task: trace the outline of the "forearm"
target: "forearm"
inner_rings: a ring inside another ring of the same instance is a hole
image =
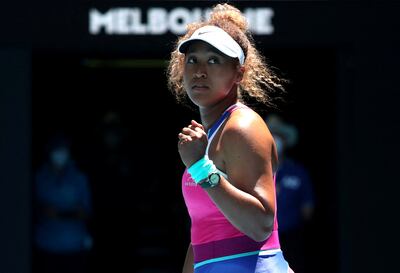
[[[192,273],[194,272],[193,263],[194,263],[193,250],[191,243],[190,243],[188,248],[184,264],[183,268],[182,273]]]
[[[263,241],[269,236],[273,229],[274,215],[273,208],[263,203],[254,196],[239,189],[228,182],[225,178],[221,177],[220,184],[216,187],[207,189],[209,196],[220,210],[230,222],[233,225],[242,232],[251,238],[257,241]]]
[[[88,214],[86,212],[83,208],[78,208],[70,210],[61,210],[56,208],[52,206],[44,206],[40,208],[40,213],[39,211],[38,215],[44,215],[50,218],[55,218],[73,220],[85,220],[88,218]]]

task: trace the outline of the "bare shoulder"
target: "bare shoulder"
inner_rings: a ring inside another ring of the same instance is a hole
[[[232,113],[224,128],[223,133],[224,142],[229,143],[236,143],[236,145],[240,145],[241,142],[244,145],[255,145],[259,147],[266,145],[270,145],[273,141],[272,136],[266,124],[259,114],[254,111],[250,109],[238,109]]]
[[[275,168],[277,160],[275,146],[273,138],[264,120],[255,112],[249,109],[240,109],[233,112],[227,122],[222,132],[221,138],[223,158],[224,158],[224,165],[228,175],[233,183],[242,189],[251,192],[256,182],[261,181],[271,181],[273,170]],[[263,180],[267,177],[270,177],[266,180]]]

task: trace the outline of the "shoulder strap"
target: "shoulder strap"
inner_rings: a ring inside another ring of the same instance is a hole
[[[208,155],[208,151],[211,143],[216,133],[222,125],[227,118],[229,117],[232,112],[238,109],[243,108],[249,108],[245,105],[240,103],[237,103],[232,105],[225,110],[221,116],[213,126],[209,129],[207,133],[208,137],[208,144],[207,146],[205,155],[209,156]]]

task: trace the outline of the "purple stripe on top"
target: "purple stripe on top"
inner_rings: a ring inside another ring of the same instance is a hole
[[[209,138],[210,137],[211,137],[217,129],[221,123],[225,121],[225,120],[231,113],[237,109],[242,108],[248,107],[242,104],[237,103],[232,105],[225,110],[221,116],[213,126],[209,129],[207,134]]]
[[[280,247],[278,235],[278,231],[273,231],[269,238],[266,240],[261,242],[257,242],[253,240],[247,236],[243,236],[225,239],[217,241],[213,241],[208,243],[203,244],[193,245],[194,257],[194,262],[196,263],[204,261],[210,259],[232,255],[249,252],[261,250],[274,249],[279,249]]]

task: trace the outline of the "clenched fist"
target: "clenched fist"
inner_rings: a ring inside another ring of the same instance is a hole
[[[203,126],[195,121],[192,120],[190,125],[182,129],[178,136],[179,140],[178,145],[178,150],[182,161],[187,168],[188,168],[203,157],[205,153],[208,142],[208,138]]]

